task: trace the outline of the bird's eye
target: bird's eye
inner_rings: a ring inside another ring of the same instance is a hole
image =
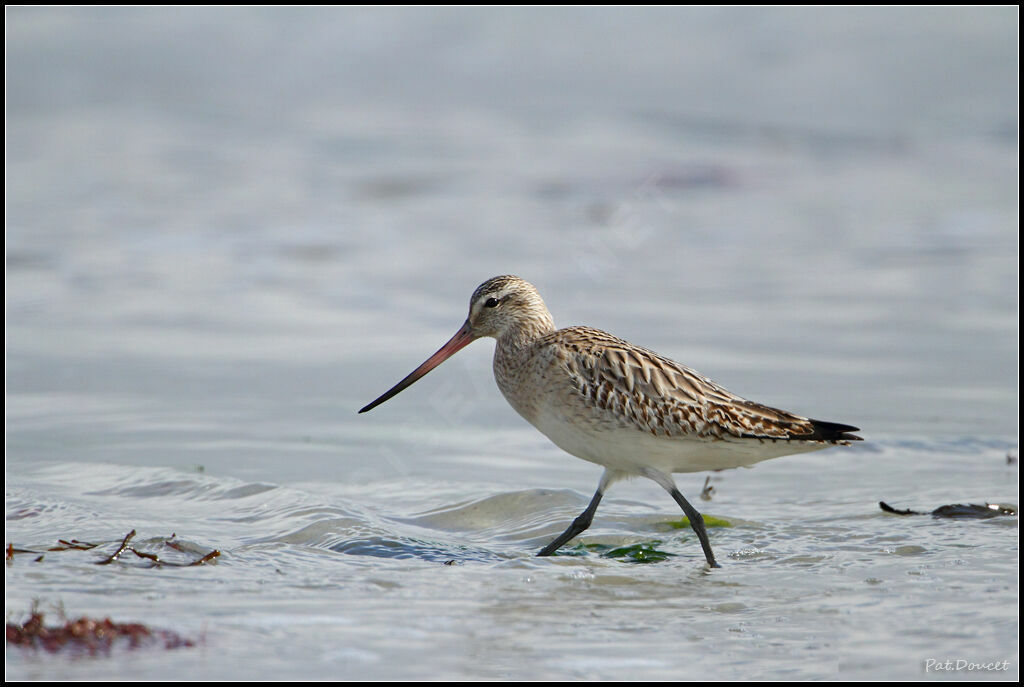
[[[497,306],[500,302],[498,298],[491,297],[486,300],[483,307],[493,308]]]

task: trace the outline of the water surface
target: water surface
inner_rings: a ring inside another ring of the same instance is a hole
[[[1018,502],[1017,11],[1009,8],[867,9],[270,9],[15,8],[7,12],[6,543],[44,550],[62,537],[105,543],[98,551],[19,555],[6,569],[7,616],[61,603],[68,613],[144,622],[202,640],[196,649],[136,651],[131,668],[140,679],[1017,679],[1018,520],[961,521],[884,515],[876,503],[925,511],[947,503]],[[713,500],[698,499],[705,474],[679,475],[680,488],[704,513],[732,524],[709,531],[722,568],[711,571],[671,499],[650,481],[615,485],[588,532],[561,557],[532,557],[587,505],[601,470],[562,453],[507,407],[490,376],[491,341],[476,342],[409,390],[365,416],[354,412],[410,371],[457,330],[476,284],[507,272],[536,283],[559,325],[594,325],[690,365],[747,398],[863,428],[865,443],[712,474]],[[223,552],[211,566],[149,569],[133,561],[95,566],[133,528],[144,545],[173,535],[197,549]],[[107,679],[116,657],[77,659],[6,651],[8,679]],[[1009,661],[1006,672],[925,673],[926,660]],[[639,544],[660,553],[651,564],[613,553]]]

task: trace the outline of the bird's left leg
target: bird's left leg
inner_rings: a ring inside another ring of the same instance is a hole
[[[709,567],[720,567],[716,561],[711,547],[702,516],[685,498],[678,489],[672,477],[668,474],[652,468],[643,468],[640,474],[653,480],[663,487],[671,495],[687,516],[693,530],[696,534],[700,542]]]
[[[573,538],[587,529],[592,522],[595,513],[604,493],[611,483],[622,477],[621,472],[606,469],[602,475],[599,485],[590,503],[584,512],[577,517],[563,533],[539,552],[536,556],[548,556],[552,554],[559,548]]]

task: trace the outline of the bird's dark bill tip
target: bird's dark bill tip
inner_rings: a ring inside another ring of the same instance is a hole
[[[468,319],[453,337],[427,360],[388,391],[358,411],[358,415],[364,413],[383,403],[414,383],[455,353],[470,343],[476,338],[472,333]]]

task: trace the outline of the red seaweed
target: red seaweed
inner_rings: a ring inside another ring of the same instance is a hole
[[[6,622],[6,644],[29,649],[41,649],[52,653],[60,651],[83,651],[93,655],[110,652],[115,645],[125,645],[129,650],[162,643],[164,649],[196,646],[195,642],[170,630],[152,629],[141,623],[115,623],[109,618],[98,620],[84,616],[76,619],[62,618],[63,624],[48,628],[44,623],[44,614],[33,608],[28,620],[21,624]]]

